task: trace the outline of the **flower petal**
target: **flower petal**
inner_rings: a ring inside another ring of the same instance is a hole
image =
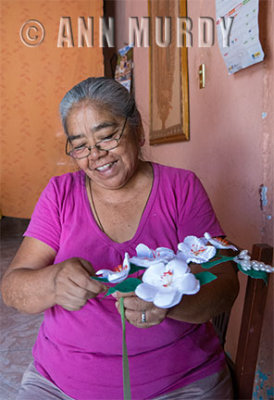
[[[126,251],[123,262],[123,270],[125,270],[129,271],[130,270],[130,266],[129,255]]]
[[[204,235],[205,239],[216,248],[219,249],[231,249],[235,251],[239,250],[236,247],[232,245],[228,242],[223,239],[219,238],[212,238],[210,234],[206,232]]]
[[[121,282],[128,277],[129,270],[125,270],[119,271],[118,272],[107,269],[101,269],[96,272],[96,275],[102,275],[102,277],[108,279],[109,282],[113,283],[117,283]]]
[[[174,258],[175,254],[171,249],[164,247],[160,247],[155,250],[155,255],[158,260],[158,258],[163,259],[168,260],[168,261]]]
[[[109,274],[112,273],[113,273],[113,271],[108,269],[100,269],[102,270],[98,270],[96,273],[96,275],[102,275],[103,278],[108,278]]]
[[[158,289],[154,286],[147,283],[141,283],[135,290],[135,294],[140,298],[146,301],[153,301],[155,296],[157,293]]]
[[[128,274],[128,272],[126,271],[123,271],[119,272],[112,272],[112,274],[109,274],[108,279],[110,283],[119,283],[123,281],[127,278]]]
[[[149,267],[145,272],[142,278],[143,282],[150,283],[148,284],[152,284],[155,286],[160,286],[161,284],[161,274],[165,272],[165,264],[163,263],[157,263],[159,264],[154,264]]]
[[[184,294],[188,294],[188,295],[197,293],[200,289],[200,284],[199,280],[195,278],[195,275],[191,273],[187,273],[182,277],[175,279],[173,285],[176,289]]]
[[[130,258],[130,262],[135,264],[135,265],[144,267],[148,267],[153,264],[161,262],[167,263],[170,260],[175,256],[174,251],[168,248],[162,247],[157,248],[155,251],[150,249],[149,247],[143,244],[139,244],[136,248],[137,256],[134,256]]]
[[[183,295],[183,293],[181,293],[175,289],[170,288],[166,288],[158,291],[153,301],[154,305],[160,308],[170,308],[176,305],[180,302]]]
[[[138,259],[139,257],[144,258],[153,258],[153,252],[149,247],[144,244],[140,243],[136,248],[137,255]]]
[[[166,266],[166,270],[170,269],[171,270],[174,272],[174,277],[177,277],[182,276],[188,272],[190,271],[190,270],[187,264],[183,259],[177,258],[177,257],[170,261],[169,261],[167,265]]]
[[[197,244],[199,248],[200,247],[203,246],[203,242],[201,242],[199,238],[195,236],[190,235],[190,236],[185,237],[184,241],[182,242],[186,245],[190,248],[191,248],[193,244]]]
[[[139,267],[144,267],[148,268],[153,262],[154,260],[150,258],[144,258],[133,256],[134,257],[130,257],[130,262],[133,264],[137,265]],[[156,262],[158,262],[157,260]]]
[[[204,240],[200,239],[195,236],[189,236],[184,239],[184,242],[178,244],[178,249],[182,254],[178,253],[177,256],[182,259],[186,261],[187,263],[191,262],[200,263],[206,262],[212,258],[213,258],[216,253],[215,247],[211,246],[205,246]]]

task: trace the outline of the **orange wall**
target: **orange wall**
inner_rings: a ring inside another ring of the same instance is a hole
[[[212,48],[198,48],[197,21],[199,16],[208,16],[215,19],[215,0],[188,0],[188,15],[192,18],[194,26],[193,30],[194,46],[189,49],[190,135],[190,141],[156,146],[146,145],[144,152],[147,158],[169,165],[194,170],[201,179],[206,188],[221,223],[230,240],[250,250],[253,242],[265,242],[273,245],[273,151],[274,101],[273,40],[274,36],[273,27],[274,15],[273,2],[264,0],[260,2],[260,29],[262,45],[266,55],[265,61],[229,77],[217,43]],[[145,129],[148,136],[149,116],[149,49],[134,48],[135,88],[137,100],[143,119]],[[116,23],[118,48],[128,41],[128,16],[147,16],[147,0],[131,1],[117,1]],[[242,309],[245,278],[241,276],[241,292],[234,307],[228,337],[228,350],[234,356],[236,348]],[[262,211],[260,207],[259,188],[261,184],[268,186],[268,206]],[[206,88],[200,90],[198,84],[198,68],[201,63],[206,64]],[[262,118],[262,113],[267,113],[266,117]]]
[[[50,177],[64,173],[72,169],[73,165],[64,154],[65,139],[59,119],[58,108],[59,103],[66,91],[75,84],[89,76],[99,76],[104,74],[102,49],[98,45],[98,18],[103,15],[103,0],[76,0],[72,1],[62,0],[47,1],[1,0],[2,11],[1,48],[1,73],[2,79],[1,88],[2,112],[1,116],[2,140],[1,175],[1,211],[3,215],[15,217],[30,217],[31,213],[40,193],[48,181]],[[23,23],[30,19],[40,20],[45,28],[45,39],[38,47],[26,47],[20,39],[19,32]],[[94,16],[95,27],[94,40],[94,48],[78,48],[77,35],[77,16]],[[57,41],[60,19],[63,15],[71,17],[75,48],[57,47]]]

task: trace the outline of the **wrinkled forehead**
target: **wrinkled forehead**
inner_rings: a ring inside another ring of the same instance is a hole
[[[66,124],[67,134],[70,140],[74,140],[88,135],[92,135],[96,139],[100,140],[101,136],[112,133],[119,129],[125,119],[124,117],[118,117],[108,110],[86,102],[85,103],[79,104],[71,109],[67,117]]]
[[[88,99],[83,99],[78,102],[73,104],[68,113],[67,118],[68,119],[72,114],[74,115],[81,111],[82,111],[83,116],[85,112],[87,115],[92,113],[98,117],[102,117],[103,118],[107,116],[112,119],[117,120],[115,119],[121,120],[124,118],[123,116],[118,114],[116,110],[109,104],[104,103],[96,100]]]
[[[122,116],[116,115],[110,108],[102,104],[97,103],[89,101],[82,101],[74,104],[71,108],[68,113],[66,120],[68,126],[72,120],[77,120],[77,123],[81,123],[85,120],[93,121],[111,121],[119,123],[121,121],[125,118]]]

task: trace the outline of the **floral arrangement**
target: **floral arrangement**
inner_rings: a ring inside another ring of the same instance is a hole
[[[201,286],[210,282],[218,277],[207,270],[212,267],[227,261],[234,261],[237,265],[239,270],[245,274],[258,279],[262,279],[267,283],[267,273],[273,272],[274,270],[271,266],[255,260],[251,260],[247,250],[243,250],[236,256],[227,257],[219,254],[219,249],[230,249],[234,251],[238,251],[238,249],[222,238],[212,238],[209,233],[205,233],[203,238],[199,238],[192,236],[186,237],[183,242],[178,244],[177,253],[170,249],[163,247],[153,250],[143,244],[139,244],[136,248],[137,255],[130,258],[127,252],[125,254],[123,264],[118,266],[114,270],[104,269],[97,271],[97,277],[92,277],[94,279],[115,284],[107,291],[106,296],[112,294],[116,291],[125,292],[135,291],[135,294],[140,298],[146,301],[153,302],[155,306],[162,308],[170,308],[180,303],[183,295],[192,295],[198,292]],[[125,336],[125,316],[124,311],[123,298],[120,298],[120,304],[123,333],[123,367],[124,399],[131,399],[127,350]],[[205,271],[203,271],[194,275],[191,271],[191,262],[201,265]],[[129,277],[130,274],[134,274],[139,271],[140,277]]]
[[[123,263],[113,270],[105,269],[98,270],[96,274],[102,276],[95,279],[106,281],[116,285],[109,289],[106,295],[110,295],[116,291],[125,292],[135,291],[136,295],[143,300],[153,302],[155,306],[162,308],[169,308],[178,304],[181,300],[183,295],[189,295],[197,293],[200,289],[201,285],[206,284],[218,278],[208,270],[194,275],[191,271],[191,262],[199,264],[206,270],[218,264],[228,261],[232,261],[236,262],[239,270],[246,274],[255,278],[266,280],[266,273],[274,271],[271,266],[251,259],[246,250],[241,251],[236,257],[229,257],[217,254],[219,249],[231,249],[236,252],[238,249],[222,238],[212,238],[209,233],[205,233],[203,238],[198,238],[195,236],[189,236],[185,238],[183,242],[178,244],[178,249],[177,253],[170,249],[163,247],[153,250],[143,244],[139,244],[136,248],[137,255],[130,258],[126,252]],[[129,278],[129,275],[138,271],[142,272],[142,279],[138,278]]]

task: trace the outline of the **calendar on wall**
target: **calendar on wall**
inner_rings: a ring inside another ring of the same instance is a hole
[[[219,46],[229,74],[232,74],[242,69],[257,63],[263,61],[264,57],[264,53],[259,38],[259,27],[258,23],[259,1],[255,0],[232,1],[230,0],[216,0],[216,17],[217,31]]]

